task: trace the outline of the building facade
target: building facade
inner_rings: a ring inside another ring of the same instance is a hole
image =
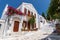
[[[40,24],[43,23],[42,25],[46,23],[46,20],[40,15],[38,13],[35,9],[32,4],[28,3],[24,3],[24,2],[16,9],[12,7],[7,4],[3,12],[2,16],[0,20],[1,34],[0,33],[1,37],[2,35],[7,36],[17,36],[21,35],[21,32],[24,31],[25,32],[26,31],[30,32],[28,31],[35,31],[40,30]],[[1,26],[2,26],[2,27],[1,28]]]

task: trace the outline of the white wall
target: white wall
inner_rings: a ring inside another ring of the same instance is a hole
[[[47,23],[45,18],[43,16],[39,15],[38,16],[38,20],[39,28],[40,30],[43,26],[44,25]],[[42,22],[41,23],[41,21],[42,21]]]
[[[1,20],[0,18],[0,25],[1,23],[0,32],[0,36],[3,36],[5,27],[5,20]]]
[[[17,35],[20,34],[22,26],[22,23],[24,19],[26,20],[27,17],[22,15],[18,15],[14,14],[16,15],[12,15],[9,22],[11,25],[10,26],[6,24],[9,24],[7,22],[7,18],[5,19],[6,23],[5,27],[6,25],[5,29],[5,32],[8,36],[10,33],[13,37],[13,35]],[[28,10],[34,13],[33,14],[33,15],[36,14],[36,27],[39,28],[40,27],[39,20],[40,20],[39,17],[41,17],[37,15],[39,15],[37,11],[35,9],[32,4],[28,3],[22,3],[21,6],[18,7],[17,10],[20,9],[24,14],[24,8],[28,9],[27,10],[27,14],[28,14]],[[16,17],[19,18],[20,23],[19,26],[19,32],[15,32],[17,33],[13,32],[14,22],[16,20],[12,19]],[[7,7],[6,5],[4,12],[3,10],[3,14],[2,18],[4,19],[5,15],[4,14],[6,13],[8,5]],[[5,10],[6,10],[6,11],[5,12]],[[24,18],[24,17],[25,17],[26,18]],[[43,18],[43,17],[42,16],[42,18]],[[9,28],[9,29],[8,30],[8,28]]]
[[[22,25],[23,19],[21,15],[17,15],[15,14],[11,16],[9,23],[10,24],[9,28],[7,32],[7,36],[9,36],[10,33],[12,35],[10,36],[15,36],[20,34],[21,32]],[[15,21],[19,21],[20,25],[19,23],[19,31],[17,32],[13,32],[14,22]],[[18,19],[13,19],[15,18],[20,18]]]

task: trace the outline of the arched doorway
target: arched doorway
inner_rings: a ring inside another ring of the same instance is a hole
[[[18,32],[19,28],[19,21],[14,21],[14,25],[13,30],[14,32]]]

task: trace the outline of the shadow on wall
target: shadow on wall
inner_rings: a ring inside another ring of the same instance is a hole
[[[59,38],[60,35],[56,33],[58,32],[55,30],[55,31],[50,34],[50,35],[45,38],[41,39],[42,40],[60,40],[60,36]],[[46,33],[46,35],[47,35],[47,34]]]
[[[50,34],[50,35],[45,38],[41,39],[42,40],[60,40],[60,23],[55,24],[56,26],[56,30]]]

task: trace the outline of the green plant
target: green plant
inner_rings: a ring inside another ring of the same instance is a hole
[[[48,10],[47,9],[47,14],[51,15],[49,16],[51,20],[52,19],[56,19],[57,17],[56,13],[57,14],[58,2],[58,0],[51,0]]]
[[[33,15],[28,22],[31,24],[34,24],[35,22],[35,17]]]

